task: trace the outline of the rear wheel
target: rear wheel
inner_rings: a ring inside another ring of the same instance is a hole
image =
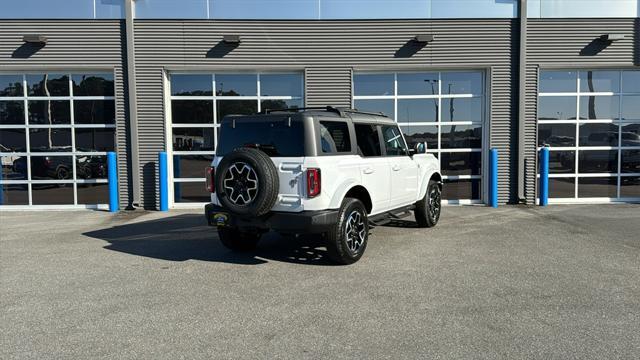
[[[343,202],[339,211],[338,220],[336,224],[332,226],[326,237],[328,255],[330,259],[337,263],[346,265],[354,263],[362,257],[367,245],[369,231],[367,214],[365,206],[360,200],[352,198],[346,198]]]
[[[244,252],[255,250],[256,246],[260,239],[261,235],[260,233],[241,231],[235,228],[223,228],[218,228],[218,235],[221,242],[225,247],[233,251]]]
[[[434,227],[438,222],[441,211],[441,189],[440,184],[431,180],[429,183],[426,194],[421,200],[416,203],[415,216],[417,224],[422,227]]]

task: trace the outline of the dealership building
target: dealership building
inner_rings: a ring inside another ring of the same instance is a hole
[[[335,106],[383,113],[399,122],[408,142],[427,142],[429,151],[439,158],[444,179],[444,197],[449,204],[488,203],[489,149],[498,150],[498,201],[502,204],[535,204],[538,196],[539,148],[549,146],[549,195],[551,203],[640,202],[640,2],[636,0],[88,0],[13,0],[0,3],[0,155],[2,166],[0,209],[41,208],[105,208],[108,201],[107,152],[116,152],[119,208],[157,208],[159,203],[158,152],[167,152],[170,207],[199,207],[208,200],[203,172],[215,153],[219,121],[227,114],[249,114],[277,108]]]

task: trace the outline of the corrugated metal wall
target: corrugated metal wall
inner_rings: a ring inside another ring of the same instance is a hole
[[[527,119],[526,128],[526,141],[525,145],[527,162],[526,172],[527,176],[525,185],[527,202],[531,204],[535,204],[536,190],[536,165],[537,123],[536,119],[537,109],[537,93],[538,71],[543,68],[584,68],[605,67],[618,68],[631,67],[640,65],[640,33],[639,19],[530,19],[527,38],[528,46],[526,112]],[[625,34],[625,39],[611,44],[603,48],[600,42],[594,40],[605,34]]]
[[[306,75],[306,102],[313,106],[351,104],[351,71],[378,69],[384,71],[411,69],[439,69],[462,68],[491,70],[494,75],[491,81],[491,145],[500,150],[499,202],[514,201],[515,181],[514,173],[515,149],[515,83],[517,44],[517,19],[484,19],[480,20],[435,20],[305,21],[217,21],[137,20],[135,24],[141,166],[143,173],[143,201],[145,207],[155,207],[157,202],[156,162],[157,152],[163,150],[165,145],[162,82],[163,70],[188,69],[206,71],[260,70],[281,69],[304,71]],[[416,34],[435,34],[436,39],[422,48],[416,48],[410,41]],[[225,34],[240,35],[243,41],[236,49],[220,42]]]
[[[119,195],[121,208],[129,203],[129,187],[126,114],[125,80],[123,70],[126,66],[123,57],[125,44],[124,33],[124,21],[116,20],[31,20],[27,21],[1,20],[0,25],[0,71],[45,71],[50,69],[67,70],[97,69],[111,71],[115,71],[115,83],[118,165],[120,177]],[[45,47],[35,52],[29,51],[22,39],[25,34],[39,34],[47,37],[48,41]]]

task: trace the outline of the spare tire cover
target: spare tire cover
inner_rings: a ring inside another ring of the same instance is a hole
[[[273,162],[268,155],[258,149],[250,148],[239,148],[224,156],[216,169],[215,182],[216,192],[221,205],[231,212],[240,215],[260,216],[266,214],[276,202],[279,188],[278,172]]]

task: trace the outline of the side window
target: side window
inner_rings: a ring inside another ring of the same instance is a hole
[[[346,122],[322,121],[320,123],[320,134],[321,148],[323,153],[338,153],[351,152],[350,136],[348,126]]]
[[[376,125],[360,124],[355,124],[356,138],[357,136],[358,153],[365,157],[381,156],[380,141]]]
[[[401,133],[397,126],[384,126],[382,127],[386,153],[387,156],[404,156],[408,155],[407,148]]]

